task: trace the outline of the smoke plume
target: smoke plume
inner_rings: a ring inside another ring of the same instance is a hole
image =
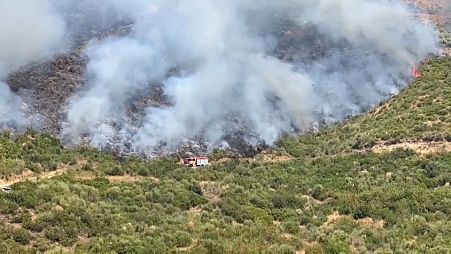
[[[21,108],[22,104],[21,99],[16,95],[12,94],[5,82],[6,77],[8,73],[30,63],[42,60],[51,56],[63,48],[65,25],[60,15],[55,12],[50,1],[44,0],[40,1],[30,0],[4,0],[0,2],[0,107],[0,128],[18,128],[27,124],[25,115]]]
[[[24,64],[55,53],[64,33],[75,39],[84,26],[100,25],[107,28],[116,24],[132,24],[130,31],[125,35],[114,34],[107,39],[90,41],[85,52],[89,61],[86,72],[87,84],[68,101],[67,119],[63,125],[63,138],[75,144],[82,142],[82,137],[88,137],[92,145],[103,148],[113,143],[136,152],[153,152],[157,147],[169,150],[183,138],[193,139],[200,137],[213,147],[223,144],[225,137],[238,132],[251,143],[260,141],[270,145],[283,133],[310,130],[324,124],[339,121],[368,109],[401,89],[408,83],[411,68],[427,56],[437,52],[436,37],[432,28],[417,21],[409,14],[411,10],[399,0],[282,0],[278,1],[262,0],[165,0],[57,1],[22,1],[28,8],[19,8],[21,4],[7,0],[0,3],[1,18],[0,32],[11,34],[5,42],[1,38],[0,63],[9,63],[3,74]],[[137,120],[128,113],[133,104],[160,86],[167,102],[158,106],[148,105]],[[4,11],[9,4],[10,9],[34,10],[27,14]],[[19,29],[4,24],[24,19]],[[11,98],[4,86],[0,91],[0,98]],[[2,100],[2,109],[18,104]],[[89,13],[88,18],[79,19],[76,12]],[[9,62],[10,57],[18,60]]]
[[[126,7],[136,29],[127,37],[110,39],[99,44],[93,43],[87,53],[89,58],[88,75],[92,78],[86,91],[73,100],[68,115],[68,127],[65,132],[77,137],[86,132],[97,146],[114,139],[131,140],[133,150],[147,151],[160,144],[174,145],[180,137],[192,138],[199,134],[212,144],[218,144],[227,132],[234,131],[233,118],[243,119],[244,127],[252,131],[258,138],[270,144],[276,140],[281,133],[297,130],[309,130],[321,121],[330,122],[340,120],[370,107],[397,91],[405,85],[410,68],[435,50],[436,42],[432,29],[421,24],[409,17],[407,7],[400,2],[394,1],[287,0],[281,1],[200,0],[190,1],[167,0],[163,1],[114,1],[117,8]],[[314,26],[323,39],[332,45],[343,44],[345,51],[338,48],[328,55],[311,61],[291,62],[282,61],[273,55],[278,39],[271,31],[283,20],[288,20],[296,26]],[[126,111],[130,101],[155,83],[162,83],[171,106],[148,108],[141,126],[130,127]],[[178,70],[175,75],[167,75],[172,68]]]

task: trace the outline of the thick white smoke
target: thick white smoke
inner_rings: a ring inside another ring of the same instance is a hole
[[[434,30],[409,17],[407,7],[399,1],[361,0],[283,0],[279,1],[261,0],[142,0],[129,1],[114,0],[109,6],[126,12],[133,21],[135,29],[129,36],[109,39],[99,43],[92,43],[87,52],[89,58],[88,75],[91,79],[86,90],[72,99],[64,134],[74,139],[88,133],[94,145],[102,146],[113,140],[132,141],[132,150],[147,151],[162,143],[171,145],[181,137],[191,138],[199,134],[213,144],[219,143],[226,132],[234,130],[234,118],[242,119],[245,126],[261,139],[270,144],[276,140],[281,133],[296,130],[308,130],[319,122],[337,121],[368,108],[379,102],[405,85],[411,66],[437,50]],[[323,38],[334,45],[344,44],[343,49],[338,48],[328,55],[315,60],[292,63],[284,62],[273,56],[278,40],[271,30],[283,20],[288,20],[298,26],[308,25],[315,27]],[[172,106],[147,108],[144,122],[139,126],[131,127],[126,112],[131,100],[157,82],[162,84]],[[177,74],[168,74],[175,69]]]
[[[135,151],[149,151],[161,144],[173,145],[182,137],[191,138],[201,136],[214,146],[221,143],[226,134],[236,132],[245,133],[271,144],[281,133],[309,129],[320,123],[337,121],[366,109],[395,93],[407,83],[410,68],[431,53],[436,53],[436,38],[432,28],[421,24],[408,15],[410,10],[400,1],[378,0],[284,0],[278,1],[258,0],[110,0],[91,1],[87,0],[5,0],[0,2],[0,115],[0,128],[15,127],[28,124],[21,109],[21,99],[12,93],[5,83],[7,74],[30,63],[45,60],[67,47],[69,38],[78,40],[93,27],[99,26],[104,30],[119,24],[132,22],[133,28],[129,35],[91,42],[86,51],[89,60],[86,76],[89,81],[86,88],[71,99],[63,134],[76,144],[81,136],[88,135],[95,146],[103,147],[109,143],[128,144]],[[302,40],[303,45],[294,45],[309,51],[298,61],[284,61],[275,56],[279,46],[280,32],[278,26],[284,22],[293,28],[312,27],[321,39]],[[134,101],[148,93],[151,87],[161,84],[169,105],[147,108],[140,122],[133,121],[127,112]],[[317,52],[321,57],[313,57]]]
[[[37,1],[33,0],[2,0],[0,3],[0,106],[0,128],[8,127],[13,128],[27,124],[23,113],[21,109],[21,99],[17,96],[13,94],[5,83],[6,76],[10,72],[29,63],[47,58],[59,51],[64,45],[64,40],[65,26],[61,16],[54,11],[50,1],[44,0]]]

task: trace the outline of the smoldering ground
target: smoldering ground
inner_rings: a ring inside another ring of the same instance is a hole
[[[21,1],[5,0],[0,2],[0,109],[0,128],[19,128],[27,123],[26,118],[23,111],[21,99],[12,93],[9,88],[5,83],[8,73],[33,61],[39,61],[44,59],[50,57],[61,49],[63,45],[64,23],[58,14],[55,13],[50,1],[41,1],[25,0]]]
[[[201,137],[210,148],[226,145],[223,140],[235,132],[252,144],[260,142],[271,144],[283,133],[310,130],[323,123],[335,122],[368,109],[407,85],[411,68],[428,55],[438,52],[433,28],[420,23],[408,14],[411,10],[400,1],[285,0],[281,1],[197,0],[192,1],[170,0],[115,0],[111,1],[65,1],[53,2],[53,7],[66,25],[66,34],[76,35],[81,26],[95,26],[95,19],[102,19],[101,26],[108,27],[128,23],[133,27],[128,33],[90,41],[84,52],[88,60],[85,73],[86,83],[68,100],[62,134],[65,141],[74,144],[82,142],[84,137],[93,145],[100,148],[113,146],[135,152],[152,153],[158,148],[170,152],[184,138],[189,140]],[[165,104],[143,106],[138,121],[129,115],[130,107],[156,87],[162,88]],[[94,13],[90,22],[78,23],[74,11]],[[72,11],[69,19],[68,10]]]

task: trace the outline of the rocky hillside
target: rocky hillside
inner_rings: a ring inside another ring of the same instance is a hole
[[[451,9],[451,5],[449,1],[445,0],[407,0],[405,1],[413,6],[413,7],[418,8],[424,12],[426,12],[432,14],[442,14],[450,11]]]
[[[56,136],[60,136],[62,125],[67,112],[67,104],[71,102],[70,98],[77,92],[82,91],[86,81],[86,67],[88,60],[85,55],[86,44],[92,40],[100,40],[113,36],[119,36],[129,33],[133,28],[125,20],[120,23],[110,24],[106,21],[94,23],[90,22],[89,12],[80,17],[80,13],[72,9],[68,25],[74,34],[72,50],[67,54],[57,56],[47,62],[30,65],[10,74],[7,80],[8,84],[15,93],[21,94],[25,101],[29,117],[33,118],[33,122],[40,123],[33,127]],[[339,43],[323,40],[314,26],[295,27],[291,24],[283,22],[274,28],[274,33],[279,39],[274,55],[287,62],[301,63],[311,61],[315,61],[324,57],[334,55],[335,51],[352,51],[352,48],[343,48]],[[445,54],[449,54],[451,45],[450,8],[448,1],[407,1],[418,10],[418,15],[423,15],[422,19],[434,21],[439,27],[441,41],[445,49]],[[132,119],[139,119],[140,114],[147,106],[159,106],[167,104],[160,87],[157,83],[148,91],[141,93],[139,98],[133,98],[134,103],[130,103],[129,110]],[[231,132],[231,139],[237,139],[235,134]],[[366,54],[369,52],[356,52],[356,54]],[[241,142],[237,141],[237,147],[242,146]],[[242,150],[240,147],[234,150]],[[81,18],[82,23],[78,22]]]
[[[451,56],[451,2],[444,0],[405,0],[419,11],[416,13],[423,22],[434,22],[436,25],[437,23],[440,41],[444,47],[444,54],[450,56]]]

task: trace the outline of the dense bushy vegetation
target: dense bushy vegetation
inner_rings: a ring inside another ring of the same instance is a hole
[[[376,110],[337,126],[329,127],[317,134],[286,138],[280,141],[280,151],[284,149],[293,156],[287,160],[254,160],[224,159],[205,169],[189,169],[178,166],[176,160],[169,158],[148,162],[135,158],[117,159],[112,155],[85,148],[65,150],[56,139],[30,131],[18,137],[3,134],[0,139],[0,174],[5,178],[30,170],[37,173],[67,169],[67,174],[52,178],[14,183],[11,193],[0,193],[0,253],[155,253],[178,252],[203,253],[308,253],[451,253],[451,186],[451,153],[438,153],[421,156],[410,150],[397,150],[385,153],[374,153],[368,148],[379,142],[394,143],[406,140],[448,140],[451,132],[450,112],[451,106],[451,59],[433,60],[424,67],[424,76],[409,88]],[[220,151],[214,155],[222,159]]]

